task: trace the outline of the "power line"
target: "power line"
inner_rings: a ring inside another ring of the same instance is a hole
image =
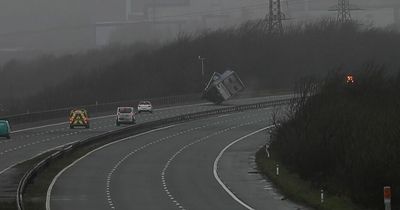
[[[69,31],[86,29],[95,27],[97,25],[102,25],[100,24],[94,24],[88,23],[86,24],[69,25],[50,27],[41,29],[33,30],[29,30],[19,31],[0,33],[0,37],[4,37],[25,36],[44,33],[50,32],[65,31]],[[222,13],[234,12],[239,11],[243,9],[253,10],[257,10],[264,9],[265,3],[260,4],[255,4],[243,7],[233,7],[224,9],[199,11],[188,13],[184,13],[173,15],[157,16],[153,19],[157,20],[161,20],[167,18],[189,17],[208,14],[223,12]],[[125,22],[127,24],[134,23],[132,24],[144,23],[149,22],[145,20],[139,21]],[[116,22],[125,23],[122,21],[114,21]],[[104,23],[103,25],[107,25],[107,22]]]
[[[270,2],[264,3],[254,4],[246,6],[238,7],[233,7],[224,9],[214,10],[209,10],[199,11],[188,13],[183,13],[174,15],[156,16],[154,20],[160,20],[168,18],[189,17],[213,13],[219,13],[239,12],[244,9],[251,10],[264,10],[265,6],[269,5],[269,14],[266,15],[266,20],[267,28],[270,32],[274,32],[282,33],[283,29],[282,24],[282,20],[286,20],[286,15],[282,11],[281,4],[281,0],[266,0]],[[66,31],[71,31],[78,30],[87,29],[95,27],[96,23],[86,23],[84,24],[68,25],[51,27],[39,29],[27,30],[10,32],[0,33],[0,37],[28,36],[38,34],[51,32]],[[346,20],[351,20],[350,10],[352,10],[349,4],[349,0],[338,0],[338,21]],[[305,0],[290,0],[291,5],[299,4],[303,4]],[[131,23],[144,23],[148,21],[135,21]],[[309,2],[318,2],[318,0],[309,0]],[[345,5],[342,7],[339,5]],[[339,8],[343,8],[342,10]]]

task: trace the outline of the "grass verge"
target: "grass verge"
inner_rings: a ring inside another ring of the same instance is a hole
[[[273,157],[267,158],[266,157],[265,149],[260,149],[256,154],[256,160],[257,166],[259,170],[263,175],[267,176],[282,193],[291,200],[300,203],[304,204],[313,208],[317,210],[361,210],[362,208],[354,204],[348,197],[333,195],[328,192],[324,191],[324,201],[325,202],[321,203],[321,189],[317,189],[309,182],[300,178],[297,174],[290,172],[285,166],[281,164],[279,160]],[[276,166],[277,162],[279,165],[279,176],[276,175]]]

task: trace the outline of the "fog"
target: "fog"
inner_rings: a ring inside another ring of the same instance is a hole
[[[264,18],[267,12],[267,0],[112,0],[2,0],[0,4],[0,61],[14,57],[24,57],[45,52],[61,53],[79,51],[99,47],[113,43],[127,43],[139,41],[160,42],[173,38],[177,33],[184,32],[188,33],[207,29],[211,29],[239,24],[252,19]],[[352,8],[357,10],[352,11],[353,19],[380,27],[385,27],[393,24],[398,17],[398,9],[400,5],[399,0],[351,0]],[[285,24],[292,22],[317,19],[323,17],[335,17],[336,11],[328,11],[335,10],[336,0],[282,0],[282,9],[288,19]]]

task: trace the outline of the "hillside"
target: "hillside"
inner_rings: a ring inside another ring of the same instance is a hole
[[[43,110],[80,104],[92,104],[96,101],[104,102],[144,97],[162,96],[197,92],[202,91],[201,76],[201,65],[198,59],[199,55],[206,58],[205,69],[207,77],[215,71],[221,72],[227,69],[236,70],[249,89],[273,89],[292,88],[295,81],[302,77],[309,75],[321,76],[326,74],[329,70],[340,67],[345,71],[351,71],[360,67],[365,61],[372,60],[378,63],[386,64],[390,71],[400,68],[400,60],[396,58],[400,53],[400,35],[396,32],[382,29],[366,28],[356,23],[341,25],[329,20],[323,20],[317,22],[288,27],[284,36],[278,36],[264,32],[264,26],[258,22],[250,22],[237,27],[205,32],[200,34],[184,34],[162,46],[144,50],[125,50],[118,49],[101,51],[91,59],[87,59],[87,55],[73,55],[74,62],[69,62],[68,56],[48,61],[44,59],[35,61],[21,66],[10,65],[3,67],[3,72],[17,71],[22,68],[45,70],[39,75],[46,75],[50,72],[51,78],[55,79],[66,78],[64,82],[55,84],[48,80],[41,82],[47,84],[45,88],[28,99],[14,101],[8,98],[6,92],[12,96],[19,95],[8,91],[2,93],[3,102],[14,108],[13,112],[29,109],[34,110]],[[30,89],[28,85],[22,85],[10,88],[20,93]],[[29,79],[11,78],[17,84],[25,84]],[[62,73],[71,72],[69,76],[52,72],[52,69],[63,69]],[[127,49],[137,49],[131,47]]]

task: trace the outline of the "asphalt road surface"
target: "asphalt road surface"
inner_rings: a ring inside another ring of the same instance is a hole
[[[11,135],[11,139],[0,138],[0,176],[12,166],[22,161],[24,161],[44,152],[66,144],[98,135],[103,133],[122,128],[115,125],[115,115],[108,115],[91,119],[91,129],[70,129],[66,121],[68,117],[67,115],[64,119],[60,119],[56,122],[52,121],[52,124],[44,125],[39,123],[26,124],[22,126],[13,126],[15,130]],[[149,114],[145,113],[137,115],[137,123],[140,123],[184,114],[220,108],[222,106],[217,106],[210,103],[202,103],[202,104],[179,106],[159,109],[155,109],[154,114]],[[252,103],[271,100],[277,97],[260,97],[258,98],[253,98],[233,100],[225,106]],[[289,96],[279,96],[284,98]]]
[[[227,145],[249,134],[266,133],[261,130],[270,124],[272,108],[267,109],[255,110],[199,120],[158,129],[124,139],[95,150],[66,168],[53,181],[48,193],[48,208],[53,210],[72,209],[98,210],[107,209],[231,209],[269,209],[273,210],[302,208],[285,200],[277,199],[273,202],[260,202],[258,197],[246,196],[247,192],[254,192],[255,186],[263,189],[265,185],[260,177],[251,183],[247,181],[248,187],[239,188],[232,181],[240,183],[240,180],[233,180],[240,176],[248,176],[247,172],[248,166],[241,164],[236,169],[226,165],[231,157],[221,156],[221,152],[226,148],[228,156],[232,154]],[[246,171],[244,175],[236,175],[231,179],[225,177],[238,171]],[[264,193],[266,197],[279,195],[260,190],[259,193]],[[257,144],[263,143],[262,136],[257,136]],[[238,151],[238,155],[244,154]],[[232,187],[235,191],[228,189]]]

